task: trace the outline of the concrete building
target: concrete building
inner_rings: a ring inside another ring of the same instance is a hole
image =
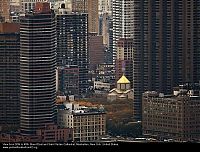
[[[88,81],[89,77],[88,75],[89,67],[88,46],[88,15],[85,13],[73,13],[69,12],[63,8],[58,10],[58,14],[56,14],[56,22],[57,34],[56,32],[57,40],[57,52],[56,56],[57,60],[57,66],[62,66],[69,65],[69,66],[73,65],[77,65],[79,69],[79,95],[83,95],[83,96],[87,94],[89,85]]]
[[[7,130],[12,128],[13,129],[19,128],[20,118],[20,86],[20,54],[20,28],[19,24],[11,23],[0,23],[0,129]]]
[[[113,0],[112,10],[113,30],[113,61],[114,65],[117,57],[117,43],[120,37],[121,38],[133,38],[134,28],[134,20],[133,16],[134,10],[134,0]]]
[[[99,9],[98,7],[99,13],[104,12],[108,12],[111,16],[112,12],[112,1],[114,0],[99,0],[99,4],[98,2],[99,6]]]
[[[80,142],[87,141],[96,141],[100,139],[101,137],[105,135],[106,131],[106,114],[103,108],[91,107],[79,106],[79,104],[67,103],[64,105],[62,105],[58,106],[58,110],[57,121],[58,125],[63,128],[73,128],[73,137],[75,142],[78,141],[82,141]]]
[[[36,3],[39,2],[47,2],[47,0],[21,0],[19,1],[20,3],[20,11],[21,13],[25,13],[31,11],[32,9],[32,12],[35,8]]]
[[[129,80],[124,76],[126,75],[123,75],[117,82],[117,88],[115,88],[109,91],[109,94],[107,96],[107,100],[110,101],[120,100],[133,99],[133,89],[131,89],[131,85]]]
[[[116,81],[120,79],[119,78],[123,75],[123,72],[131,83],[131,87],[132,87],[133,81],[133,51],[133,39],[120,38],[117,43],[117,52],[116,67]]]
[[[20,11],[20,0],[10,0],[10,12],[15,12],[19,13]]]
[[[109,91],[111,88],[111,84],[109,83],[104,83],[100,81],[94,81],[94,87],[93,85],[94,90],[100,90]]]
[[[134,21],[133,30],[134,38],[133,36],[134,56],[133,62],[134,68],[133,80],[134,94],[134,118],[137,120],[141,120],[142,110],[141,112],[142,93],[149,90],[153,90],[167,94],[171,94],[174,87],[180,84],[188,82],[198,82],[200,77],[200,54],[199,50],[200,44],[199,38],[200,34],[199,25],[200,16],[198,15],[200,11],[199,7],[200,5],[200,0],[186,1],[180,1],[176,0],[174,1],[162,0],[164,1],[156,0],[157,1],[149,0],[144,1],[138,0],[133,1],[134,8],[132,20]]]
[[[143,92],[142,111],[143,111],[142,116],[142,127],[144,135],[154,137],[160,140],[169,139],[173,141],[200,141],[200,84],[194,84],[190,85],[186,84],[187,85],[181,85],[177,88],[175,88],[173,95],[165,95],[161,93],[160,94],[154,91],[148,91],[144,93]]]
[[[99,35],[102,35],[103,37],[103,44],[107,47],[109,48],[110,43],[109,40],[109,33],[110,35],[109,30],[110,30],[109,23],[110,19],[112,15],[112,0],[99,0],[99,10],[98,8],[99,12]]]
[[[50,10],[49,3],[36,3],[35,11],[32,13],[28,13],[21,19],[20,28],[20,87],[21,91],[20,95],[21,113],[20,117],[21,129],[21,133],[27,135],[35,134],[35,130],[44,128],[46,125],[54,123],[56,117],[55,116],[56,84],[56,28],[55,17],[54,13]]]
[[[3,19],[3,21],[8,22],[10,21],[10,4],[9,0],[0,0],[0,17],[4,18]]]
[[[97,65],[97,68],[95,74],[96,72],[96,81],[100,81],[106,83],[111,83],[113,85],[115,82],[115,66],[113,64],[109,64],[103,63],[105,64],[101,64]]]
[[[89,36],[89,50],[88,48],[89,52],[89,70],[91,71],[95,71],[97,67],[98,64],[100,64],[104,63],[104,57],[105,55],[103,41],[103,36],[96,35],[98,34],[96,33],[90,33]]]
[[[78,96],[79,94],[79,69],[77,65],[66,65],[62,67],[57,67],[58,77],[58,89],[57,94],[60,95],[66,95],[64,96],[74,95]]]
[[[91,33],[98,33],[99,29],[97,28],[99,28],[98,11],[98,0],[72,0],[72,11],[75,12],[84,13],[88,13],[88,32]]]

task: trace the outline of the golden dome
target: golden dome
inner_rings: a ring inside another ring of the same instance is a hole
[[[130,82],[124,75],[116,82],[119,84],[129,84]]]

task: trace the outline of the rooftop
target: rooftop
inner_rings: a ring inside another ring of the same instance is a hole
[[[121,78],[116,82],[119,84],[129,84],[131,82],[125,77],[124,73]]]

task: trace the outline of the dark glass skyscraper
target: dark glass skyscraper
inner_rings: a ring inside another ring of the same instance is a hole
[[[55,110],[56,88],[56,35],[55,16],[51,11],[48,3],[36,3],[36,8],[34,13],[30,13],[25,15],[25,17],[21,19],[20,36],[20,46],[21,44],[20,53],[20,79],[21,95],[20,99],[21,103],[21,132],[24,134],[34,134],[36,129],[45,127],[46,124],[50,124],[54,122],[55,118]]]
[[[88,52],[88,15],[84,13],[78,14],[80,13],[66,13],[62,14],[57,14],[56,20],[57,22],[57,66],[70,65],[77,65],[79,69],[79,91],[80,95],[83,95],[87,93],[88,85],[89,87],[88,80],[88,73],[89,69]]]
[[[20,117],[20,103],[19,99],[20,91],[20,82],[19,84],[20,76],[20,43],[19,28],[19,24],[11,23],[0,23],[0,130],[7,130],[14,127],[17,128],[19,127]]]
[[[133,16],[134,23],[134,43],[133,76],[134,98],[134,118],[137,120],[141,120],[141,97],[142,93],[148,90],[153,90],[164,93],[171,93],[173,87],[186,82],[198,82],[200,78],[200,39],[199,41],[200,33],[199,26],[200,0],[183,1],[177,0],[147,0],[143,1],[139,0],[134,0],[134,18]]]

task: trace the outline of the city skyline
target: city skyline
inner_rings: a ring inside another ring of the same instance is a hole
[[[0,0],[0,110],[0,141],[11,141],[27,142],[79,142],[113,140],[118,143],[124,137],[123,142],[139,140],[163,142],[172,140],[178,142],[200,142],[200,132],[198,128],[200,123],[199,107],[200,97],[200,40],[200,0],[184,1],[170,0],[62,0]]]

